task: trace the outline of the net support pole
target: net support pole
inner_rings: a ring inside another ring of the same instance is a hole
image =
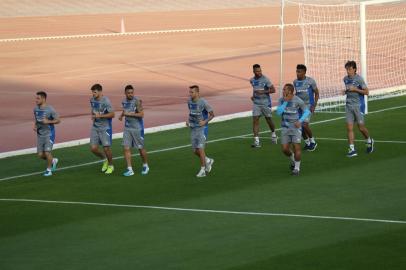
[[[366,7],[365,3],[361,2],[360,5],[359,16],[360,20],[360,47],[361,75],[365,81],[365,82],[368,86],[367,81],[367,50],[366,29]],[[368,112],[368,96],[366,95],[364,96],[365,104],[365,114],[369,113]]]
[[[284,65],[283,55],[284,41],[284,11],[285,1],[283,0],[281,0],[281,4],[280,23],[280,65],[279,84],[279,97],[283,96],[282,95],[283,83],[284,77],[283,79]]]
[[[124,18],[121,18],[120,33],[125,33],[126,32],[125,29],[125,25]]]

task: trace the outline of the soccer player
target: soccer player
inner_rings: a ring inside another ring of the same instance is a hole
[[[92,94],[92,98],[90,99],[91,111],[91,117],[93,121],[91,132],[90,140],[91,150],[96,156],[103,160],[102,172],[106,174],[110,174],[114,171],[114,167],[112,161],[112,153],[111,149],[112,137],[112,117],[113,119],[115,114],[110,101],[107,97],[103,96],[102,90],[102,86],[100,84],[96,84],[91,87]],[[102,152],[99,151],[99,145],[102,145],[104,151]]]
[[[369,94],[369,91],[362,77],[356,73],[357,69],[356,62],[354,61],[349,61],[345,64],[345,68],[347,72],[347,76],[345,76],[343,80],[345,85],[345,89],[343,93],[346,95],[346,111],[347,133],[349,148],[347,155],[347,157],[352,157],[357,156],[357,152],[354,145],[354,135],[353,128],[354,122],[356,122],[360,131],[366,140],[367,149],[366,150],[367,153],[372,153],[374,149],[374,141],[369,135],[368,129],[366,128],[364,118],[365,107],[365,103],[364,96]]]
[[[277,109],[277,114],[282,116],[281,123],[281,141],[283,153],[290,158],[290,167],[292,175],[299,175],[301,159],[301,134],[302,130],[301,127],[306,118],[310,115],[310,111],[302,100],[298,97],[294,95],[294,86],[291,84],[285,84],[283,90],[283,97],[279,101],[279,105]],[[299,115],[299,109],[303,112],[301,118]]]
[[[275,131],[275,126],[272,120],[271,105],[272,107],[270,94],[275,93],[275,89],[272,83],[266,76],[262,74],[261,66],[258,64],[254,64],[253,69],[254,77],[250,78],[250,83],[253,88],[253,93],[251,97],[253,104],[253,126],[254,142],[251,146],[256,148],[261,146],[259,139],[259,119],[263,114],[271,131],[271,137],[272,143],[277,144],[277,137]]]
[[[121,122],[125,116],[125,123],[123,135],[123,140],[122,144],[124,149],[124,155],[126,160],[127,166],[127,171],[124,172],[123,176],[130,176],[134,175],[131,159],[131,148],[137,148],[141,157],[143,164],[141,174],[144,175],[148,174],[149,170],[146,151],[144,147],[144,125],[143,121],[144,113],[141,99],[134,96],[134,89],[132,85],[127,85],[124,90],[125,94],[125,98],[122,102],[122,112],[119,118]]]
[[[314,113],[315,108],[317,104],[319,97],[319,91],[316,84],[315,80],[313,78],[306,76],[307,67],[302,64],[297,64],[296,71],[297,79],[294,80],[293,84],[295,89],[296,95],[304,101],[306,106],[309,108],[311,113]],[[312,132],[309,125],[311,116],[311,114],[303,121],[303,130],[302,134],[305,144],[304,150],[313,151],[316,149],[317,145]]]
[[[36,105],[34,109],[34,124],[33,129],[37,134],[37,149],[38,157],[47,161],[47,168],[43,176],[52,176],[52,172],[56,171],[58,159],[53,157],[51,153],[55,139],[55,130],[54,125],[60,123],[60,120],[58,114],[54,109],[54,108],[46,103],[47,95],[45,91],[40,91],[36,93]]]
[[[214,114],[213,110],[206,100],[200,97],[199,86],[195,85],[189,86],[189,93],[190,97],[188,101],[189,114],[189,118],[185,125],[190,126],[191,132],[191,141],[194,152],[199,158],[201,167],[196,177],[206,177],[206,172],[208,173],[211,171],[214,159],[207,157],[205,151],[205,145],[208,133],[208,123],[214,118]]]

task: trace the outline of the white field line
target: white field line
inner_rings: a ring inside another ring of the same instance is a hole
[[[374,142],[377,143],[383,143],[402,144],[406,144],[406,141],[401,141],[383,140],[378,140],[374,139]],[[315,140],[321,140],[340,141],[348,141],[348,139],[344,138],[333,138],[319,137],[315,137]],[[251,137],[243,136],[238,137],[241,139],[252,139]],[[263,139],[267,139],[271,140],[271,138],[269,137],[260,136],[257,138]],[[353,141],[360,142],[365,142],[365,140],[357,139]]]
[[[44,171],[39,171],[31,173],[18,175],[2,178],[0,178],[0,182],[3,181],[15,179],[32,176],[41,174]],[[150,154],[170,151],[184,148],[191,147],[191,144],[167,148],[149,151],[147,152]],[[101,160],[96,161],[84,163],[63,167],[58,168],[58,171],[70,169],[75,168],[101,163]],[[248,134],[238,135],[236,136],[226,137],[208,141],[207,143],[211,143],[229,140],[241,138],[242,137],[251,136],[254,134],[250,133]],[[314,125],[321,124],[338,120],[346,118],[343,116],[339,117],[323,120],[312,123]],[[398,106],[384,109],[371,112],[368,114],[373,114],[395,109],[406,108],[406,104],[402,106]],[[174,129],[184,127],[184,122],[176,124],[179,125],[173,128]],[[219,117],[217,117],[221,119],[217,119],[218,122],[227,120],[228,119],[225,115],[223,120]],[[122,156],[112,158],[115,160],[125,158]],[[269,130],[260,132],[260,134],[269,133]],[[135,154],[132,156],[137,156],[140,154]],[[166,128],[162,130],[167,130]],[[250,113],[252,112],[247,112]],[[279,130],[281,129],[276,129]]]
[[[54,40],[81,39],[79,38],[95,38],[112,37],[133,36],[154,35],[163,34],[184,33],[207,32],[224,31],[247,30],[264,29],[271,28],[275,28],[280,29],[286,27],[311,26],[318,25],[333,25],[350,24],[359,23],[359,20],[350,20],[348,21],[340,21],[322,22],[306,23],[276,24],[251,25],[220,27],[199,28],[177,29],[172,29],[148,31],[142,31],[118,33],[102,33],[90,34],[70,35],[48,36],[32,37],[16,38],[12,38],[0,39],[0,43],[17,42],[31,41]],[[394,22],[402,22],[406,21],[406,18],[389,18],[391,19],[385,19],[367,20],[365,21],[371,23]]]
[[[283,213],[261,212],[233,211],[221,210],[201,209],[170,207],[157,206],[143,205],[121,204],[101,203],[73,201],[66,201],[44,200],[24,199],[4,198],[0,198],[0,201],[7,202],[38,203],[47,204],[70,205],[93,206],[113,207],[124,208],[152,209],[157,210],[175,211],[182,212],[195,212],[200,213],[223,214],[239,215],[252,216],[265,216],[288,217],[300,218],[319,219],[335,220],[346,221],[353,221],[370,222],[383,223],[406,224],[406,221],[400,220],[375,219],[367,218],[344,217],[338,216],[324,216],[316,215],[294,214]]]

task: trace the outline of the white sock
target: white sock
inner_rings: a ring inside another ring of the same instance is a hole
[[[132,167],[130,166],[126,168],[130,171],[133,171]]]
[[[143,167],[149,167],[148,164],[149,163],[143,163]]]
[[[205,171],[205,167],[203,167],[205,166],[201,167],[200,171],[201,169],[201,171]]]
[[[259,137],[257,136],[255,137],[254,138],[255,142],[259,143]]]
[[[295,162],[294,153],[292,153],[290,157],[291,161],[294,162]]]
[[[304,140],[305,144],[308,145],[310,144],[310,142],[309,138],[308,138]]]
[[[51,168],[48,168],[45,170],[50,171],[51,171]]]
[[[315,143],[315,139],[312,137],[310,138],[309,138],[311,143],[315,144],[313,143]]]
[[[295,170],[301,171],[300,170],[300,165],[301,161],[296,161],[294,162]]]
[[[206,156],[205,159],[206,164],[210,162],[210,158]]]
[[[350,144],[349,147],[353,152],[355,149],[354,144]]]
[[[371,137],[368,137],[367,142],[368,143],[370,144],[372,141]]]
[[[272,137],[276,137],[276,133],[274,132],[272,132],[271,135]]]

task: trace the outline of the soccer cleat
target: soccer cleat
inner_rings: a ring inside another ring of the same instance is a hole
[[[349,149],[348,154],[347,152],[347,157],[353,157],[357,156],[357,153],[355,149],[353,150]]]
[[[299,170],[295,169],[293,169],[291,173],[291,175],[296,176],[300,175],[299,174]]]
[[[46,170],[44,174],[43,175],[43,176],[48,177],[48,176],[52,176],[52,171],[50,170]]]
[[[209,173],[211,171],[213,163],[214,163],[214,159],[209,158],[209,162],[206,162],[205,169],[205,171]]]
[[[105,174],[112,174],[114,170],[114,166],[112,165],[108,165],[107,170],[106,169]]]
[[[311,151],[309,152],[315,151],[317,147],[317,143],[310,143],[310,144],[307,149],[307,151]]]
[[[147,175],[149,172],[149,167],[147,166],[143,166],[141,173],[143,175]]]
[[[374,150],[374,141],[375,140],[371,139],[371,143],[367,143],[366,146],[367,144],[367,149],[366,151],[368,154],[373,152]]]
[[[101,170],[102,172],[106,172],[106,170],[107,170],[109,165],[107,160],[106,159],[103,163],[102,169]]]
[[[262,145],[258,142],[260,141],[256,141],[250,146],[253,148],[260,148],[261,146]]]
[[[132,170],[128,170],[127,168],[127,172],[126,170],[123,174],[123,176],[127,176],[126,177],[134,175],[134,171]]]
[[[206,175],[206,171],[203,169],[202,168],[196,176],[200,178],[203,177],[207,176]]]
[[[304,148],[302,149],[306,150],[309,150],[311,146],[311,144],[305,144]]]
[[[277,144],[278,137],[275,135],[276,136],[271,136],[271,140],[272,144]]]
[[[51,171],[53,172],[56,171],[58,162],[59,160],[57,158],[53,158],[52,163]]]

